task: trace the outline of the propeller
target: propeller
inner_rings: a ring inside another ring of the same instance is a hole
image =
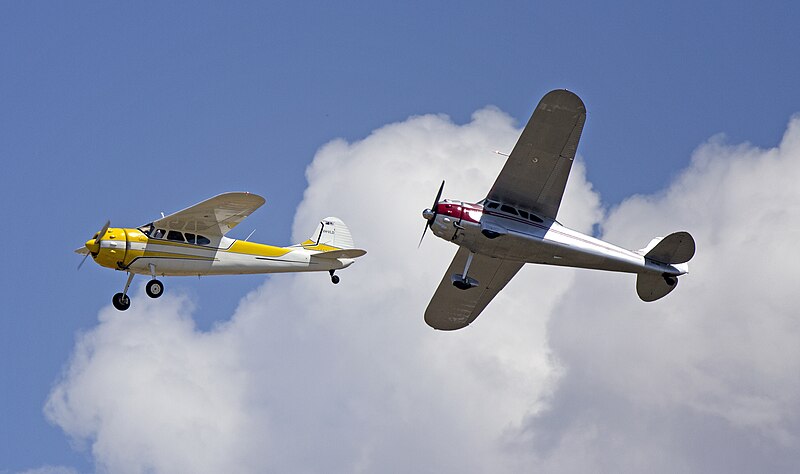
[[[422,214],[427,221],[420,240],[418,245],[418,249],[419,248],[429,227],[431,227],[437,215],[437,211],[439,200],[441,197],[445,183],[445,181],[443,180],[437,194],[432,206],[430,209],[425,209]]]
[[[110,220],[107,221],[99,232],[91,239],[86,242],[84,247],[79,248],[74,251],[80,254],[84,254],[84,257],[79,264],[77,268],[80,269],[90,254],[91,255],[95,255],[99,252],[100,248],[100,241],[107,231],[110,225]]]

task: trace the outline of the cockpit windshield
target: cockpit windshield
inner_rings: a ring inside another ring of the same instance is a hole
[[[149,223],[138,228],[138,230],[142,232],[145,235],[149,237],[153,229],[153,223]]]

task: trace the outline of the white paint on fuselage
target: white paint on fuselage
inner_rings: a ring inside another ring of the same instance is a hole
[[[351,265],[355,260],[342,258],[337,259],[320,257],[323,252],[308,250],[301,247],[292,248],[286,254],[279,256],[265,256],[232,252],[223,248],[195,246],[178,246],[160,243],[152,238],[147,244],[134,242],[130,244],[130,250],[145,250],[149,253],[154,252],[176,254],[176,256],[138,257],[126,270],[140,274],[150,274],[149,264],[155,265],[157,275],[164,276],[257,274],[270,273],[324,271],[343,269]],[[226,247],[229,249],[233,242],[232,239]]]

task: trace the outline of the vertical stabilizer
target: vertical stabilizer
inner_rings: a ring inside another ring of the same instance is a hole
[[[355,247],[353,239],[349,229],[342,220],[336,217],[327,217],[321,220],[314,232],[303,245],[324,245],[341,249],[350,249]]]

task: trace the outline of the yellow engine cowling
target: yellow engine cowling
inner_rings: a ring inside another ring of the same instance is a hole
[[[94,260],[100,265],[105,267],[117,269],[124,268],[126,253],[128,246],[126,229],[118,228],[109,228],[104,235],[100,237],[100,242],[99,249],[96,253],[92,253]],[[86,246],[89,247],[89,241]]]

